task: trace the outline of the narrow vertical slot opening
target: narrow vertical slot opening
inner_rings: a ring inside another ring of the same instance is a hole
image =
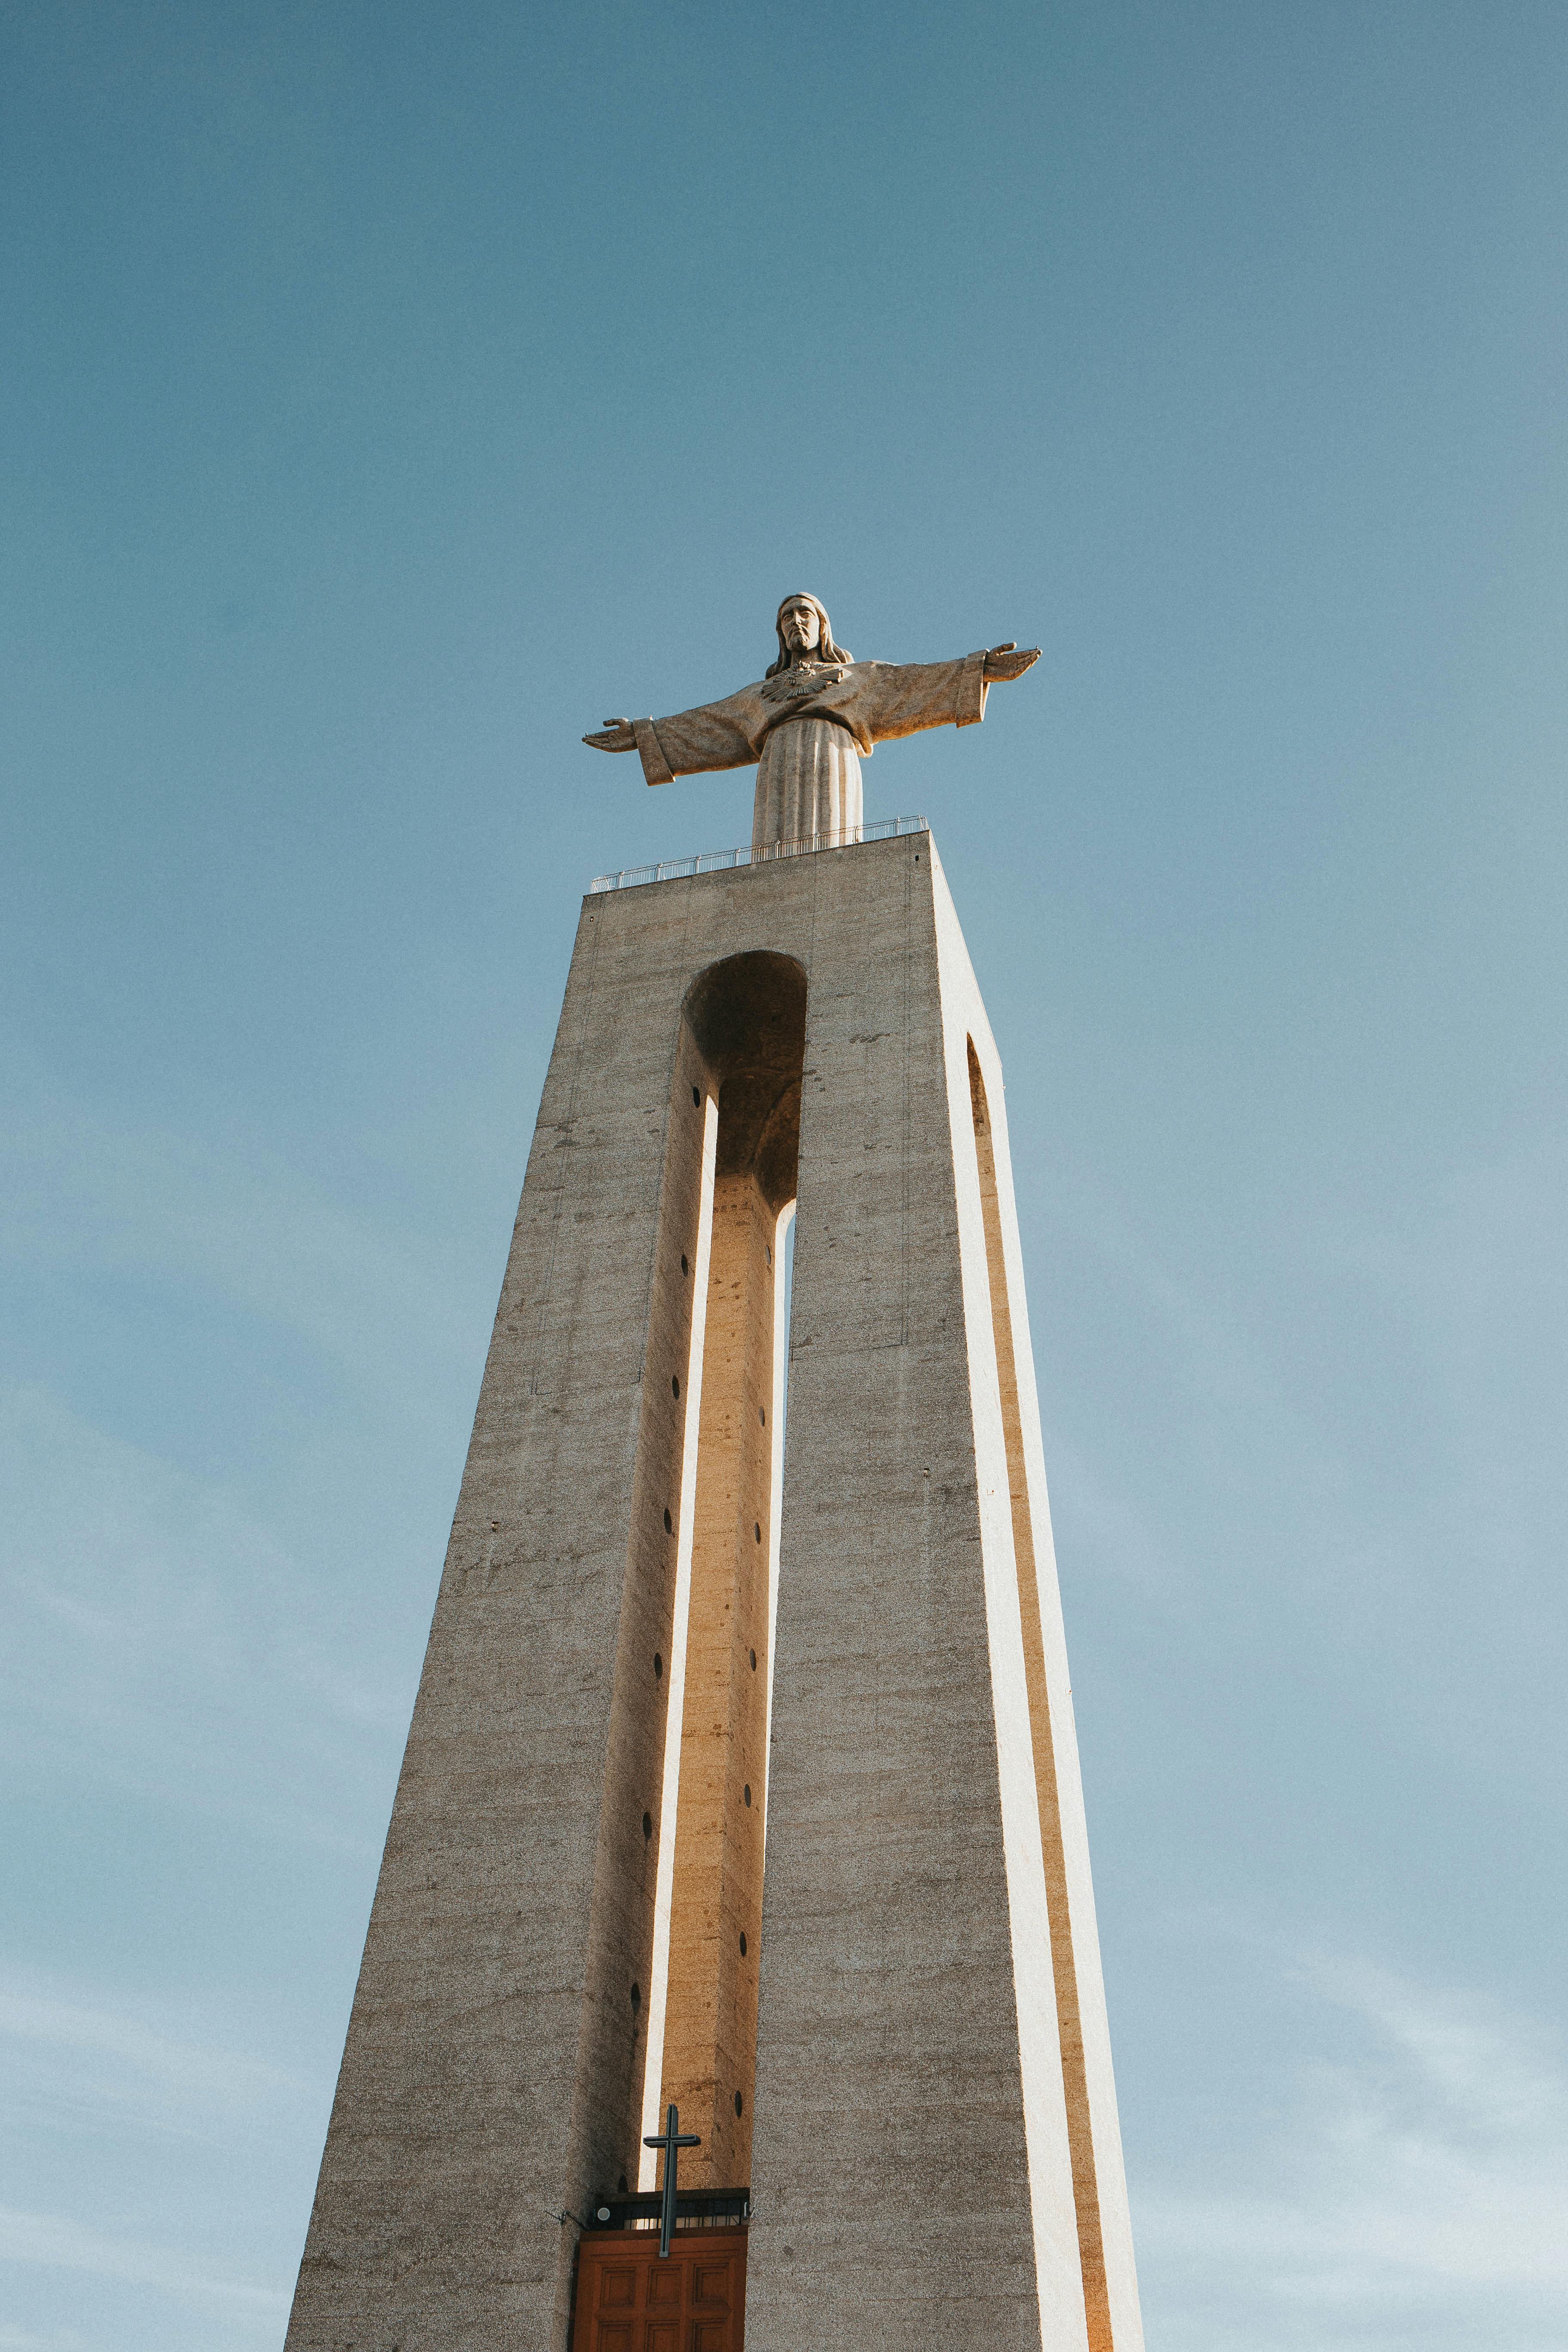
[[[1036,1548],[1025,1451],[1013,1310],[1007,1276],[998,1173],[998,1155],[984,1080],[972,1037],[967,1042],[970,1091],[1001,1412],[1004,1428],[1037,1795],[1045,1874],[1078,2233],[1091,2352],[1110,2352],[1109,2305],[1083,2037],[1068,1896],[1067,1873],[1046,1667]]]
[[[677,1511],[673,1520],[677,1547],[659,1822],[659,1841],[655,1880],[653,1935],[637,2168],[638,2189],[652,2188],[654,2155],[643,2143],[662,2126],[660,2097],[668,2009],[673,1880],[678,1823],[700,1426],[712,1231],[718,1125],[718,1107],[710,1095],[704,1101],[700,1199],[694,1248],[681,1259],[693,1282],[689,1345],[682,1382],[686,1396]]]
[[[694,1044],[718,1081],[718,1120],[691,1536],[691,1556],[659,2105],[674,2104],[702,2143],[683,2160],[681,2178],[694,2189],[731,2189],[749,2182],[774,1620],[779,1567],[778,1512],[786,1370],[788,1245],[795,1186],[806,985],[800,965],[778,954],[730,958],[699,976],[684,1009]]]
[[[792,1199],[780,1213],[774,1244],[775,1276],[772,1470],[772,1513],[770,1525],[768,1612],[763,1753],[771,1761],[782,1517],[783,1476],[787,1425],[791,1319],[792,1316],[796,1204]],[[762,1811],[764,1864],[770,1772],[764,1780]]]

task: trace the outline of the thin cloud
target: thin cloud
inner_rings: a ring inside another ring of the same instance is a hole
[[[314,2084],[268,2063],[229,2050],[181,2039],[148,2023],[144,2017],[118,2006],[73,2000],[0,1979],[0,2042],[40,2046],[89,2062],[100,2076],[105,2061],[172,2095],[229,2106],[247,2105],[279,2092],[313,2094]]]
[[[227,1492],[92,1426],[44,1390],[0,1391],[0,1477],[9,1500],[0,1557],[12,1633],[0,1666],[0,1700],[16,1765],[32,1771],[49,1752],[77,1778],[85,1771],[180,1806],[243,1820],[268,1833],[365,1852],[365,1790],[385,1774],[409,1702],[403,1682],[376,1678],[351,1600],[336,1606],[298,1560]]]
[[[183,2145],[198,2166],[231,2161],[236,2150],[280,2135],[308,2139],[320,2126],[321,2083],[226,2039],[226,2020],[220,2012],[202,2021],[168,2004],[132,2001],[33,1973],[0,1971],[0,2107],[7,2137],[49,2151],[66,2180],[78,2179],[88,2148],[120,2142],[142,2163],[152,2147]]]
[[[1300,1963],[1275,1950],[1279,1975],[1317,2010],[1319,2043],[1331,2053],[1298,2066],[1285,2126],[1251,2173],[1272,2172],[1278,2187],[1194,2189],[1189,2179],[1144,2190],[1138,2201],[1139,2244],[1155,2301],[1182,2315],[1173,2340],[1279,2352],[1297,2347],[1507,2346],[1510,2352],[1546,2352],[1568,2336],[1568,2084],[1560,2050],[1545,2029],[1478,1992],[1426,1987],[1363,1959],[1316,1957]],[[1348,2028],[1338,2042],[1327,2011],[1338,2010]]]
[[[91,2273],[188,2298],[281,2317],[290,2300],[286,2293],[214,2274],[163,2246],[106,2235],[63,2216],[0,2208],[0,2261]]]
[[[6,1071],[11,1105],[0,1143],[0,1183],[8,1202],[3,1252],[11,1264],[83,1266],[178,1279],[300,1337],[413,1412],[470,1356],[474,1335],[447,1274],[421,1260],[410,1237],[342,1203],[270,1151],[245,1139],[201,1139],[77,1102],[36,1066]]]

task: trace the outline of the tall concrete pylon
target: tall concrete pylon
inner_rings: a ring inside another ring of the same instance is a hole
[[[600,2200],[653,2186],[645,2139],[671,2101],[700,2139],[682,2183],[751,2189],[744,2328],[753,2351],[1141,2352],[1142,2331],[997,1054],[931,834],[917,833],[591,896],[584,900],[372,1916],[286,2347],[299,2352],[565,2352],[580,2222]],[[785,1330],[783,1241],[795,1213],[793,1307]]]

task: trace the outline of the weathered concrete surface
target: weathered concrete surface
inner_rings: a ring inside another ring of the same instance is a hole
[[[817,937],[843,913],[858,924],[860,953],[830,971],[809,967],[759,2032],[748,2327],[769,2352],[913,2341],[950,2347],[1083,2347],[1086,2335],[1010,1517],[967,1076],[966,1023],[984,1019],[928,838],[900,853],[905,889],[855,890],[854,853],[833,859],[817,893]]]
[[[958,2348],[1139,2345],[1091,1904],[1059,1631],[1011,1192],[977,1158],[968,1053],[973,1039],[1005,1171],[1000,1070],[928,835],[597,897],[585,902],[368,1939],[288,2343],[290,2352],[561,2352],[574,2234],[554,2218],[637,2170],[669,1678],[675,1589],[703,1172],[721,1043],[680,1012],[700,973],[746,949],[793,959],[807,979],[798,1218],[760,1964],[747,2335],[757,2352],[860,2352],[904,2339]],[[1116,2294],[1114,2339],[1085,2305],[1084,2179]],[[1064,2076],[1058,1909],[1079,1906],[1066,1932],[1082,2050]],[[1000,1374],[991,1257],[1005,1257],[1013,1378]],[[1048,1727],[1057,1826],[1048,1822],[1036,1748]]]

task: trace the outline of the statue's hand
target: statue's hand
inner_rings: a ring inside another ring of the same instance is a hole
[[[985,651],[984,664],[984,677],[987,682],[1005,682],[1017,679],[1039,658],[1039,648],[1018,650],[1014,643],[1010,641]]]
[[[636,738],[632,721],[622,719],[605,720],[605,731],[587,734],[582,740],[585,744],[607,752],[621,752],[633,751],[636,747]]]

